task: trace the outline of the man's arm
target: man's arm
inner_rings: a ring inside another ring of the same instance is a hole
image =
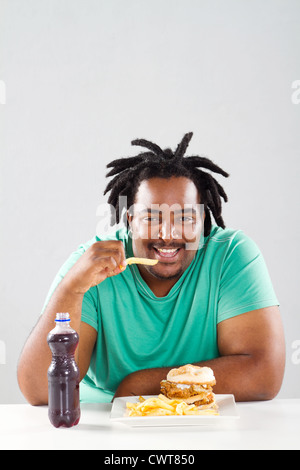
[[[212,367],[217,383],[214,389],[214,393],[234,394],[236,401],[268,400],[274,398],[280,390],[283,378],[285,365],[285,345],[283,329],[280,314],[278,307],[274,306],[253,311],[225,320],[218,325],[218,344],[220,357],[209,361],[195,363],[195,365]],[[131,395],[157,395],[160,389],[159,385],[161,380],[165,379],[170,368],[158,368],[139,371],[131,374],[122,381],[116,392],[115,397]]]
[[[81,322],[81,317],[82,295],[74,294],[69,292],[63,280],[53,295],[44,313],[40,318],[37,324],[30,335],[21,354],[18,366],[18,380],[20,388],[24,396],[31,405],[46,405],[48,402],[48,381],[47,372],[50,365],[52,356],[47,341],[47,335],[55,326],[55,322],[56,312],[69,312],[71,320],[71,326],[79,335],[79,345],[77,349],[75,358],[77,362],[80,372],[80,381],[84,377],[88,369],[93,349],[97,336],[96,330],[86,323]]]
[[[82,303],[84,295],[92,286],[96,286],[107,278],[122,272],[121,265],[126,266],[124,247],[121,241],[99,241],[92,245],[79,259],[60,283],[50,299],[45,311],[30,335],[21,354],[18,366],[18,380],[21,391],[31,405],[44,405],[48,403],[48,382],[47,373],[51,360],[51,352],[47,343],[47,335],[55,326],[56,312],[69,312],[71,320],[71,326],[79,335],[79,344],[75,356],[80,372],[80,380],[86,375],[97,336],[96,330],[81,320]]]

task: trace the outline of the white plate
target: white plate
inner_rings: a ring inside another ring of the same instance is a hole
[[[174,416],[156,416],[134,417],[130,417],[126,416],[126,403],[128,402],[137,403],[139,397],[135,396],[116,398],[113,403],[110,418],[114,422],[120,422],[129,426],[159,426],[198,425],[211,425],[223,423],[225,421],[239,418],[237,411],[235,400],[233,395],[224,395],[220,394],[215,396],[218,407],[219,416],[190,415]],[[152,397],[150,396],[144,396],[145,399]]]

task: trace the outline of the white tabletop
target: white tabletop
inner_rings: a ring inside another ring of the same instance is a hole
[[[111,404],[81,404],[82,417],[79,425],[70,429],[62,428],[56,429],[49,423],[47,411],[47,407],[33,407],[29,405],[0,405],[0,449],[81,449],[128,450],[190,450],[213,449],[300,449],[300,399],[276,399],[272,401],[262,402],[238,403],[237,407],[240,419],[218,425],[202,426],[162,427],[152,427],[132,428],[120,423],[111,423],[110,418]]]

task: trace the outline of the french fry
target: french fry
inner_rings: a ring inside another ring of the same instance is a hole
[[[137,264],[152,265],[152,266],[157,264],[158,262],[158,260],[143,258],[139,258],[134,257],[126,259],[127,265]]]
[[[217,408],[202,409],[193,404],[189,405],[180,400],[170,399],[161,394],[159,396],[146,399],[139,397],[139,403],[132,403],[128,402],[126,405],[127,411],[127,415],[132,417],[141,416],[170,416],[175,415],[179,416],[186,415],[218,416]]]

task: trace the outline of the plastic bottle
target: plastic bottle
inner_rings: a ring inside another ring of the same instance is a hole
[[[56,327],[48,334],[47,341],[52,353],[52,361],[48,371],[48,413],[50,421],[55,427],[65,426],[70,427],[77,425],[80,419],[79,384],[80,377],[79,370],[74,357],[79,340],[79,336],[70,326],[70,317],[68,313],[57,313],[56,318]]]

